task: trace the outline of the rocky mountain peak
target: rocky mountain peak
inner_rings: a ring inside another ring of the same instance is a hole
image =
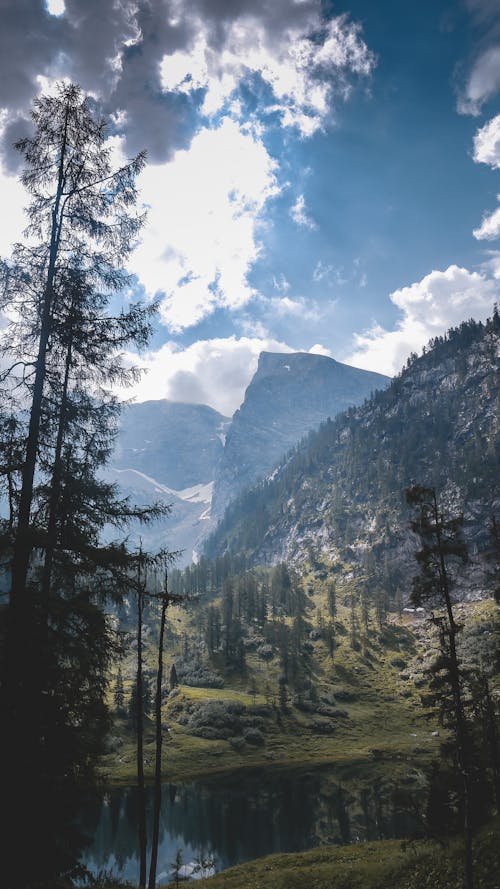
[[[308,353],[283,353],[261,352],[257,370],[246,391],[243,403],[234,416],[228,430],[224,450],[215,476],[213,511],[215,517],[220,516],[229,502],[240,491],[271,470],[277,461],[305,435],[329,417],[333,417],[351,405],[358,405],[375,390],[385,388],[389,382],[388,377],[346,365],[326,356]]]

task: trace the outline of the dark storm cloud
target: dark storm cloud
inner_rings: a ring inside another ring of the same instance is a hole
[[[67,76],[99,96],[106,110],[127,109],[125,134],[128,148],[132,152],[147,147],[153,160],[166,159],[172,149],[186,142],[190,125],[189,103],[185,97],[161,95],[158,67],[164,54],[186,45],[189,38],[186,26],[171,27],[168,23],[168,5],[162,1],[134,3],[124,0],[113,2],[107,0],[67,0],[64,16],[56,17],[48,13],[42,0],[0,0],[1,29],[0,34],[0,105],[7,113],[7,124],[3,132],[2,147],[5,165],[12,170],[17,162],[12,143],[26,132],[24,117],[34,96],[39,92],[38,75],[54,78]]]
[[[3,134],[4,161],[11,170],[16,165],[11,143],[22,134],[23,122],[33,98],[40,90],[38,75],[54,78],[68,77],[99,97],[106,113],[122,111],[126,153],[132,154],[145,146],[152,161],[165,161],[176,148],[187,145],[194,131],[196,111],[203,98],[203,91],[168,93],[161,86],[161,61],[178,50],[190,52],[201,33],[216,60],[231,38],[231,27],[237,19],[255,22],[267,51],[277,47],[285,32],[311,34],[321,21],[321,0],[230,0],[79,0],[66,0],[64,14],[56,17],[48,13],[42,0],[0,0],[0,108],[7,112],[7,125]]]

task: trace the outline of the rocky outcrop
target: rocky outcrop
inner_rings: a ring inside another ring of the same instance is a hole
[[[246,391],[243,403],[236,412],[227,431],[225,446],[216,470],[212,508],[212,517],[220,517],[228,504],[239,492],[270,472],[279,460],[309,431],[315,429],[328,417],[332,418],[351,405],[359,405],[373,392],[388,385],[389,377],[348,366],[326,356],[304,353],[287,354],[263,352],[260,356],[257,371]]]

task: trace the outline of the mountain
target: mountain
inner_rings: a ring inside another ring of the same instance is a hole
[[[403,372],[383,391],[379,391],[363,405],[348,410],[303,440],[271,477],[243,494],[232,504],[206,546],[206,554],[212,557],[227,552],[244,553],[255,562],[322,560],[364,573],[374,586],[383,584],[385,589],[395,589],[406,582],[415,547],[404,497],[405,489],[413,483],[436,486],[444,510],[464,513],[464,529],[476,564],[489,545],[488,527],[492,515],[500,516],[499,466],[500,460],[499,412],[500,384],[498,370],[500,320],[497,313],[485,324],[469,321],[432,342],[421,357],[412,354]],[[479,572],[476,582],[480,585],[485,578]]]
[[[209,518],[215,467],[222,455],[225,430],[230,420],[208,406],[173,402],[162,400],[129,405],[124,409],[114,452],[104,476],[118,485],[122,493],[129,496],[134,503],[145,506],[157,500],[172,506],[171,515],[148,526],[131,525],[130,536],[135,539],[141,536],[145,546],[153,551],[165,546],[173,550],[183,550],[178,565],[190,563],[201,541],[205,536]]]
[[[229,420],[207,405],[178,403],[165,400],[158,400],[129,405],[123,411],[113,462],[115,467],[132,469],[147,475],[176,491],[211,482],[214,476],[214,468],[222,454],[225,431]]]
[[[289,355],[261,353],[258,369],[247,390],[244,402],[231,421],[208,406],[179,403],[162,400],[131,405],[124,409],[114,454],[104,475],[140,506],[159,500],[172,505],[172,515],[147,527],[131,526],[131,538],[142,537],[145,546],[153,550],[163,546],[184,551],[178,565],[189,563],[214,524],[214,520],[242,488],[270,470],[284,453],[308,431],[349,404],[360,403],[372,389],[388,384],[386,377],[349,367],[322,356],[298,353]]]
[[[390,380],[385,376],[348,366],[328,357],[307,353],[288,354],[263,352],[259,358],[258,368],[246,391],[242,406],[236,412],[227,431],[225,446],[215,475],[212,516],[221,517],[228,503],[241,491],[272,470],[281,457],[307,433],[329,417],[333,417],[350,405],[358,405],[375,390],[386,387]]]

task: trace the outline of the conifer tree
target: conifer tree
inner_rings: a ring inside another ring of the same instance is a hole
[[[15,245],[10,261],[0,263],[0,306],[11,320],[2,338],[0,453],[10,508],[9,520],[2,524],[3,562],[12,579],[8,607],[2,616],[1,689],[5,729],[2,733],[2,764],[10,763],[3,789],[10,815],[6,849],[14,850],[18,836],[30,833],[34,854],[21,860],[7,856],[2,868],[9,887],[27,882],[31,865],[37,879],[53,876],[68,864],[70,843],[65,841],[70,803],[78,785],[89,780],[106,728],[106,709],[103,702],[107,668],[114,649],[102,603],[109,596],[119,596],[131,564],[122,543],[102,545],[101,532],[106,525],[122,528],[131,517],[149,519],[162,509],[136,510],[97,475],[110,454],[119,406],[106,389],[112,384],[130,382],[135,374],[125,369],[118,355],[125,346],[147,343],[153,310],[136,305],[113,316],[109,302],[129,281],[123,267],[143,219],[135,210],[135,179],[144,164],[143,154],[113,171],[106,126],[77,86],[61,84],[54,95],[38,97],[33,106],[33,135],[17,143],[25,163],[21,179],[31,196],[26,242]],[[59,824],[47,817],[44,800],[50,792],[53,812],[61,811]]]
[[[468,561],[467,547],[461,535],[462,517],[445,517],[440,509],[435,489],[416,485],[406,491],[406,501],[414,508],[415,517],[411,524],[412,530],[420,537],[421,549],[415,554],[420,570],[413,580],[412,601],[419,606],[424,602],[441,611],[433,616],[433,621],[438,628],[439,652],[437,660],[432,669],[431,687],[436,705],[445,724],[452,730],[455,743],[456,759],[461,786],[461,802],[465,851],[465,873],[467,889],[473,889],[473,867],[472,846],[473,834],[471,742],[464,701],[464,676],[457,649],[457,639],[461,628],[455,617],[451,595],[452,565],[455,561],[463,564]]]

